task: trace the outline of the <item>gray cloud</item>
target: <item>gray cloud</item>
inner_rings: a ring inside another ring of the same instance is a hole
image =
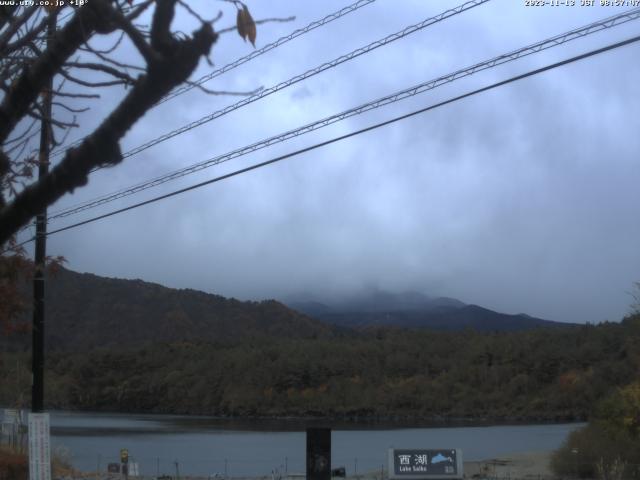
[[[371,285],[390,290],[411,290],[450,296],[506,312],[521,312],[561,321],[619,320],[632,299],[626,293],[640,276],[638,192],[640,138],[637,45],[511,85],[218,184],[52,237],[49,251],[67,256],[70,268],[108,276],[137,277],[177,287],[189,287],[242,298],[282,297],[302,290],[333,295]],[[620,11],[601,8],[526,8],[519,2],[496,0],[240,110],[127,160],[124,165],[96,174],[90,185],[55,208],[115,190],[227,151],[504,52]],[[244,90],[271,85],[456,4],[450,1],[397,3],[380,0],[373,5],[261,57],[213,82],[212,89]],[[367,125],[624,37],[638,27],[633,24],[495,69],[309,135],[186,178],[142,195],[141,199],[209,178]],[[212,97],[193,91],[155,109],[124,141],[127,149],[238,100],[230,97]],[[341,7],[342,2],[283,2],[249,4],[256,18],[296,14],[296,23],[259,26],[258,46]],[[212,55],[218,67],[251,51],[236,35],[225,35]],[[107,96],[85,125],[94,125],[115,97]],[[127,206],[133,198],[109,206]],[[195,78],[210,68],[203,64]]]

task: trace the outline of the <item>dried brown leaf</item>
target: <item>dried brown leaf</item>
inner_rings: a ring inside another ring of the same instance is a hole
[[[238,10],[237,17],[237,29],[239,34],[246,42],[247,38],[252,44],[255,48],[255,42],[257,33],[255,21],[253,19],[249,11],[247,6],[243,4],[243,8]]]
[[[238,9],[237,16],[237,30],[240,36],[246,41],[246,37],[247,35],[245,26],[246,24],[244,16],[245,14],[245,10],[243,9]]]
[[[246,33],[249,40],[255,48],[255,42],[257,34],[256,24],[251,15],[246,5],[245,4],[243,10],[245,13],[245,18],[246,24],[245,22]]]

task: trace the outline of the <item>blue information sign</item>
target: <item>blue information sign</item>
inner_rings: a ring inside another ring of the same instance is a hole
[[[463,474],[462,461],[462,454],[460,450],[456,449],[390,449],[389,454],[389,477],[395,479],[419,479],[434,478],[453,479],[462,478]]]

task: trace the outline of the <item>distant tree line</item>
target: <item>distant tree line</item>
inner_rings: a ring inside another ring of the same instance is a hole
[[[47,359],[46,402],[50,408],[108,411],[204,414],[227,416],[297,416],[415,418],[436,420],[557,421],[588,419],[597,414],[593,406],[638,379],[640,368],[640,315],[631,316],[619,323],[505,333],[443,332],[383,328],[356,334],[347,332],[330,338],[282,339],[271,336],[256,336],[231,343],[157,343],[135,348],[52,353]],[[0,362],[0,404],[14,404],[19,396],[29,398],[29,359],[26,353],[4,352]]]

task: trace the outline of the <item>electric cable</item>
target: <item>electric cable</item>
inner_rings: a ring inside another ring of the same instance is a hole
[[[246,98],[194,121],[188,124],[157,137],[122,154],[123,159],[133,156],[151,147],[203,125],[234,111],[321,73],[388,44],[412,34],[437,23],[488,2],[491,0],[472,0],[415,24],[407,27],[400,31],[368,44],[316,67],[273,86],[262,90]],[[90,171],[92,173],[106,167],[97,167]]]
[[[402,100],[476,73],[565,43],[569,41],[629,22],[640,18],[640,8],[600,20],[505,54],[483,61],[448,74],[391,94],[331,116],[243,147],[141,183],[53,213],[48,220],[53,220],[69,216],[145,190],[245,155],[267,147],[313,131],[343,120]]]
[[[539,68],[509,78],[468,92],[431,105],[349,133],[270,159],[202,182],[141,202],[48,232],[48,236],[75,228],[131,210],[193,190],[260,168],[267,166],[334,143],[368,132],[467,98],[526,78],[619,48],[640,41],[640,35],[612,44]]]
[[[160,100],[156,105],[163,103],[213,79],[288,42],[317,28],[328,24],[342,17],[376,1],[377,0],[359,0],[354,3],[328,15],[319,20],[313,21],[304,27],[295,30],[289,34],[250,53],[192,82],[188,85],[184,85],[175,89]],[[80,144],[85,138],[81,138],[52,152],[53,157],[69,149]]]
[[[158,102],[159,104],[172,99],[229,71],[253,59],[290,41],[317,28],[325,25],[341,17],[375,1],[376,0],[360,0],[350,5],[319,20],[313,22],[302,28],[298,29],[259,49],[254,51],[249,54],[210,73],[187,85],[184,85],[171,92]]]

